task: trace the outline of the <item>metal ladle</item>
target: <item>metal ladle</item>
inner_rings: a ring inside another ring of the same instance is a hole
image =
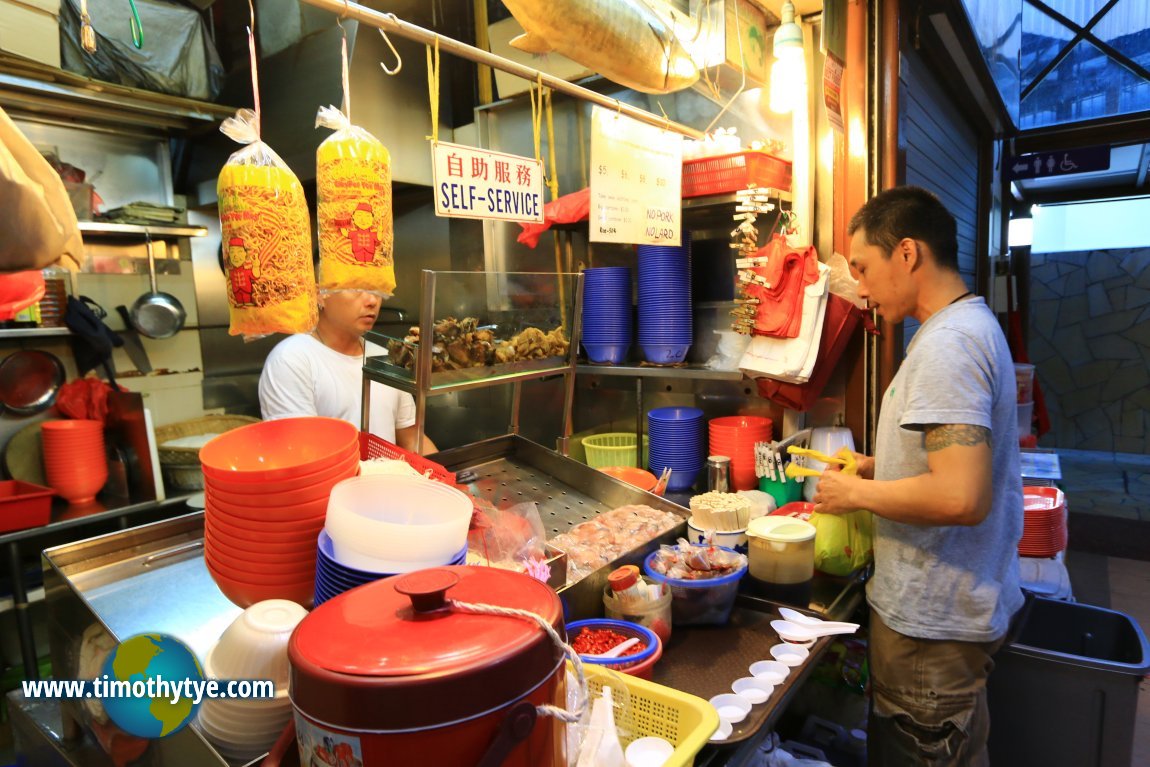
[[[153,246],[149,236],[146,241],[150,284],[150,292],[139,297],[131,307],[130,316],[132,326],[140,333],[150,338],[161,339],[172,337],[183,328],[186,318],[186,312],[180,301],[173,295],[158,291]]]

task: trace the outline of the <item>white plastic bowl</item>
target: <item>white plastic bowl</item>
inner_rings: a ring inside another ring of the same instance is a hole
[[[627,767],[662,767],[673,754],[675,745],[662,738],[649,736],[637,739],[626,747],[625,756]]]
[[[229,625],[210,652],[212,671],[222,679],[271,679],[279,690],[287,686],[290,670],[287,652],[288,641],[297,624],[307,615],[307,610],[295,602],[281,599],[260,601],[248,607]]]
[[[789,674],[791,668],[786,665],[775,660],[761,660],[754,663],[749,667],[749,671],[752,676],[766,680],[776,685],[781,684]]]
[[[782,643],[771,647],[770,650],[771,655],[779,662],[785,665],[793,667],[800,665],[809,655],[809,650],[805,647],[795,644]]]
[[[764,703],[770,696],[775,686],[769,679],[751,676],[738,679],[731,685],[734,693],[744,698],[752,704]]]
[[[395,573],[419,569],[411,565],[429,562],[447,563],[465,546],[473,508],[470,497],[449,485],[419,477],[392,475],[371,475],[347,479],[335,485],[330,495],[325,525],[337,561],[355,569],[366,569],[354,563],[368,556],[375,564],[372,571]]]
[[[715,732],[710,736],[709,740],[713,742],[726,740],[731,734],[733,730],[733,725],[728,721],[721,719],[719,725]]]
[[[751,703],[739,695],[732,693],[727,693],[714,696],[708,700],[719,715],[720,719],[734,724],[742,721],[751,710]]]

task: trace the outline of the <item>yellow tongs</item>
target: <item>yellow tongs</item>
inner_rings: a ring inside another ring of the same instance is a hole
[[[787,449],[788,454],[799,457],[808,457],[826,464],[835,464],[843,466],[843,472],[847,474],[855,474],[857,470],[857,463],[853,451],[846,447],[841,448],[834,456],[830,456],[820,451],[790,445]],[[785,472],[787,477],[792,478],[821,476],[822,472],[799,464],[792,460],[786,467]]]

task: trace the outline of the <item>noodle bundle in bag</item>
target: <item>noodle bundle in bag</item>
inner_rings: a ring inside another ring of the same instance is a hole
[[[343,112],[331,106],[319,108],[316,125],[334,129],[334,133],[320,144],[317,150],[317,183],[320,266],[319,287],[326,290],[353,289],[370,290],[390,297],[396,287],[393,254],[393,227],[390,153],[378,140],[362,128],[351,124]]]
[[[230,314],[229,334],[253,337],[276,333],[309,333],[317,323],[317,300],[312,262],[309,213],[301,184],[283,160],[259,138],[258,117],[252,110],[242,109],[222,124],[221,131],[237,142],[248,145],[231,155],[217,178],[223,249],[227,271],[227,292]]]

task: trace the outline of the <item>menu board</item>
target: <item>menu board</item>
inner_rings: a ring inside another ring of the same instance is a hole
[[[640,244],[680,244],[681,204],[682,136],[655,126],[644,124],[611,109],[595,106],[592,111],[589,239],[593,242]]]

